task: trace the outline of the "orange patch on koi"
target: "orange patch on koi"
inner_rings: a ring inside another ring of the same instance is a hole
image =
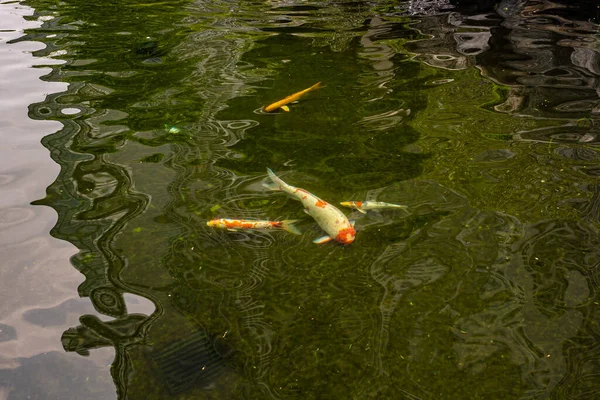
[[[225,225],[227,229],[243,228],[250,229],[254,227],[256,223],[251,222],[237,221],[233,220],[235,221],[225,221]]]
[[[326,207],[328,203],[319,199],[315,204],[315,206],[322,208],[325,208]]]

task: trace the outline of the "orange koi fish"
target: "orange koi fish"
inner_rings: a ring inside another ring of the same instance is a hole
[[[321,82],[317,82],[316,84],[308,88],[288,96],[281,100],[266,106],[264,110],[267,112],[271,112],[280,108],[285,111],[289,111],[287,104],[297,100],[308,92],[321,88]]]
[[[398,208],[406,210],[407,206],[403,205],[388,203],[384,202],[370,201],[347,201],[339,203],[343,206],[355,209],[364,214],[366,214],[366,210],[370,210],[392,208]]]
[[[317,224],[328,234],[315,240],[312,243],[323,244],[333,239],[342,244],[347,245],[354,241],[356,233],[354,227],[354,223],[348,220],[344,213],[334,206],[324,201],[306,190],[289,185],[275,175],[271,169],[267,168],[268,175],[272,182],[263,185],[271,190],[282,191],[301,201],[304,206],[304,211],[309,215],[313,217]]]
[[[228,219],[222,218],[220,219],[214,219],[207,222],[207,226],[226,229],[230,231],[236,231],[240,229],[282,229],[294,234],[300,235],[301,233],[297,227],[292,224],[297,220],[272,221],[262,220],[254,220]]]

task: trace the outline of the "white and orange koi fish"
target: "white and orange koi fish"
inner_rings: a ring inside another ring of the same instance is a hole
[[[309,215],[313,217],[317,223],[327,234],[324,236],[314,240],[313,243],[321,244],[333,240],[345,245],[352,243],[355,238],[355,234],[354,223],[349,221],[345,215],[339,209],[317,197],[306,190],[289,185],[275,175],[271,169],[267,168],[269,178],[271,179],[272,183],[263,185],[271,190],[282,191],[301,201],[304,206],[304,211]]]
[[[288,104],[297,100],[304,95],[309,92],[313,90],[321,88],[321,82],[317,82],[316,84],[308,88],[288,96],[281,100],[266,106],[264,110],[267,112],[271,112],[280,108],[288,113],[289,109]]]
[[[282,229],[291,233],[299,235],[301,234],[300,230],[292,224],[297,220],[272,221],[262,220],[254,220],[232,219],[220,218],[222,219],[214,219],[207,222],[207,226],[226,229],[230,231],[236,231],[240,229]]]
[[[397,208],[406,210],[408,207],[404,205],[383,202],[371,201],[348,201],[339,203],[343,206],[355,209],[364,214],[366,214],[366,210],[371,210],[391,208]]]

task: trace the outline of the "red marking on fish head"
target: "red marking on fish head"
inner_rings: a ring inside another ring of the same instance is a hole
[[[325,208],[328,204],[328,203],[319,199],[315,204],[315,206],[322,208]]]
[[[357,207],[362,207],[363,203],[362,201],[358,201],[354,202]]]
[[[348,227],[340,230],[335,238],[335,240],[342,244],[346,245],[351,243],[354,241],[356,232],[354,228],[351,226]]]

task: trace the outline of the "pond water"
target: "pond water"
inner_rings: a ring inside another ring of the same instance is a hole
[[[593,1],[500,1],[247,1],[98,2],[30,0],[0,3],[2,71],[0,137],[5,145],[0,162],[0,246],[4,260],[0,314],[0,399],[268,399],[590,399],[600,391],[600,183],[600,89],[600,12]],[[264,187],[269,167],[288,183],[305,189],[334,205],[350,200],[371,200],[407,205],[406,209],[382,209],[364,213],[338,206],[356,224],[356,240],[350,245],[312,243],[324,233],[297,200]],[[213,218],[296,220],[301,236],[280,230],[224,230],[205,225]],[[265,112],[263,107],[318,82],[324,85],[289,105],[290,111]]]

